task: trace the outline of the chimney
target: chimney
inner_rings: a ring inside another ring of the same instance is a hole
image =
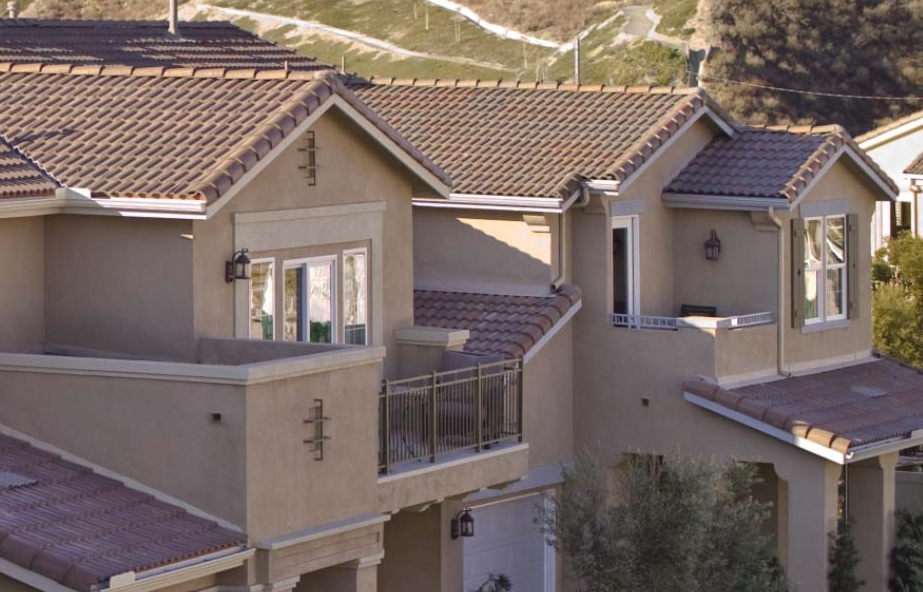
[[[17,0],[12,0],[7,3],[8,18],[14,19],[18,18],[19,5]]]
[[[179,35],[178,28],[178,0],[169,0],[169,33],[173,35]]]

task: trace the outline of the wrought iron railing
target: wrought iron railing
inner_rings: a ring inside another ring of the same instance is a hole
[[[410,461],[436,462],[439,455],[469,449],[477,452],[503,441],[522,441],[522,360],[509,360],[395,381],[385,381],[380,396],[379,473],[389,473],[395,464]]]

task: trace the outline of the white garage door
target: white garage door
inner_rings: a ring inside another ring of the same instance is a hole
[[[546,544],[538,525],[534,523],[536,516],[536,505],[542,503],[542,498],[537,494],[471,509],[475,522],[475,536],[464,540],[464,583],[463,592],[473,592],[492,574],[505,573],[511,580],[513,592],[554,592],[554,550]]]

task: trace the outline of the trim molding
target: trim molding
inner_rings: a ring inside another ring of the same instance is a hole
[[[219,558],[198,561],[193,559],[191,565],[173,568],[167,566],[166,571],[147,576],[142,572],[134,577],[139,578],[129,583],[103,588],[101,592],[149,592],[176,585],[195,579],[211,575],[241,566],[254,555],[255,549],[249,549]]]
[[[158,380],[247,386],[379,362],[384,358],[385,350],[383,346],[349,347],[339,350],[238,366],[173,362],[130,360],[30,354],[18,354],[0,353],[0,371],[57,374],[150,380]]]
[[[744,211],[758,211],[772,209],[779,211],[789,211],[793,205],[785,198],[767,198],[709,195],[686,194],[676,193],[664,193],[662,197],[664,203],[670,207],[686,209],[698,209]]]
[[[254,548],[262,550],[275,550],[289,547],[362,528],[383,524],[391,519],[390,514],[366,514],[324,524],[264,540],[255,543]]]

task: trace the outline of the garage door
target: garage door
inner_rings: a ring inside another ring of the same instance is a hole
[[[532,495],[471,509],[475,522],[475,536],[464,540],[464,592],[473,592],[492,574],[504,573],[511,579],[514,592],[554,592],[554,550],[546,544],[538,525],[534,523],[536,516],[536,505],[543,502],[540,495]]]

